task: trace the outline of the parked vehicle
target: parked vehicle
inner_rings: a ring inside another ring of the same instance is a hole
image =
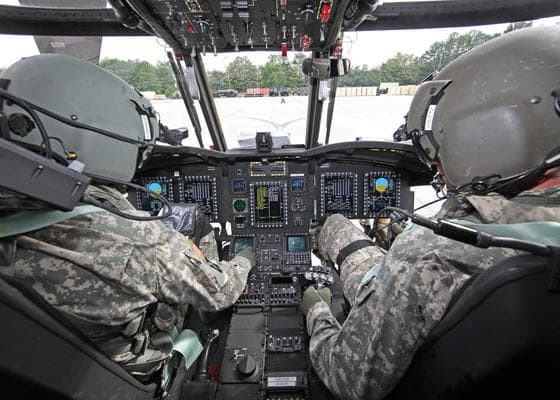
[[[220,89],[214,91],[213,95],[215,98],[218,97],[237,97],[238,95],[238,91],[235,89]]]
[[[271,94],[269,88],[264,87],[260,88],[256,87],[258,88],[248,88],[246,93],[246,97],[267,97]]]
[[[271,97],[278,96],[289,96],[289,92],[287,88],[271,88],[269,92],[269,94]]]

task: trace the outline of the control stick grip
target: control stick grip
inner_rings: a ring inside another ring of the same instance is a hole
[[[219,332],[218,329],[204,331],[200,334],[203,344],[203,350],[200,357],[198,361],[196,371],[193,380],[199,382],[203,382],[208,381],[210,376],[208,370],[209,358],[209,354],[211,346],[215,339],[219,337]]]

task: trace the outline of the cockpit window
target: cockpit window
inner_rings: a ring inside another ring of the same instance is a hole
[[[532,25],[550,24],[560,21],[560,17],[522,23],[453,28],[360,32],[352,31],[345,34],[343,42],[343,56],[351,61],[351,73],[338,79],[329,143],[361,140],[392,141],[394,132],[403,122],[418,84],[431,73],[440,70],[448,63],[473,47],[508,31]],[[293,144],[304,143],[306,126],[308,79],[301,76],[300,61],[310,54],[290,51],[284,60],[278,54],[267,52],[241,53],[206,55],[205,61],[225,136],[229,147],[243,147],[250,144],[257,131],[268,131],[277,137],[279,143],[288,140]],[[328,99],[323,104],[323,114],[319,143],[325,143]],[[328,87],[324,87],[326,98],[328,93]]]
[[[344,38],[344,56],[351,60],[352,68],[349,74],[339,79],[331,134],[329,143],[351,140],[369,140],[392,141],[395,130],[402,124],[418,84],[431,73],[441,70],[447,64],[468,50],[505,32],[530,26],[554,24],[560,22],[560,18],[550,18],[527,22],[456,28],[424,29],[393,31],[347,32]]]
[[[452,28],[375,31],[346,31],[342,44],[342,56],[350,60],[351,68],[349,73],[338,79],[328,143],[361,140],[392,141],[395,130],[402,124],[418,84],[430,73],[440,70],[448,63],[471,48],[507,31],[527,26],[558,23],[560,18],[556,17],[530,22]],[[205,48],[203,59],[219,119],[228,148],[254,147],[256,132],[270,132],[276,148],[287,144],[304,144],[308,125],[307,116],[308,108],[309,78],[302,73],[301,62],[312,54],[301,50],[301,46],[293,50],[288,40],[288,55],[283,58],[280,51],[243,51],[214,54],[211,48]],[[98,37],[100,49],[96,52],[77,55],[93,62],[97,62],[133,85],[151,99],[163,123],[170,128],[188,128],[190,136],[182,141],[184,145],[199,146],[193,125],[185,108],[168,63],[167,52],[169,48],[160,40],[150,37]],[[77,41],[90,43],[97,38],[38,37],[15,35],[1,35],[0,71],[22,57],[49,51],[59,52],[76,45]],[[0,0],[0,5],[16,5],[61,8],[108,8],[106,0]],[[318,144],[326,144],[329,104],[329,87],[334,81],[323,81],[319,91],[324,97],[321,125]],[[201,133],[204,147],[209,148],[213,143],[198,102],[194,101],[201,123]]]
[[[270,132],[277,147],[287,144],[305,144],[308,83],[308,78],[302,73],[301,66],[302,60],[309,57],[309,53],[295,52],[284,58],[277,54],[269,52],[254,52],[252,53],[231,53],[206,56],[204,60],[208,71],[208,76],[213,89],[213,95],[221,121],[228,147],[254,147],[254,140],[257,132]]]

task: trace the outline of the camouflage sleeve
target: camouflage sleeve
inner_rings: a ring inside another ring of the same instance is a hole
[[[229,262],[208,261],[198,248],[179,232],[159,221],[137,221],[120,217],[111,213],[103,211],[82,215],[17,237],[17,253],[10,271],[10,276],[30,282],[35,290],[48,302],[59,309],[87,321],[110,326],[122,325],[134,319],[151,304],[161,302],[177,309],[179,318],[189,304],[204,310],[214,311],[226,308],[234,303],[244,288],[250,266],[246,258],[236,258]],[[110,187],[91,186],[87,189],[90,194],[107,201],[130,214],[145,215],[143,211],[135,210],[122,194]]]
[[[323,257],[333,262],[335,262],[340,250],[356,240],[370,239],[362,231],[349,220],[340,214],[336,214],[329,217],[325,222],[318,236],[318,245],[319,251]],[[350,303],[353,303],[356,291],[363,277],[368,270],[383,259],[385,251],[378,247],[373,246],[360,249],[349,255],[339,267],[344,294]]]
[[[211,232],[201,238],[199,245],[199,249],[200,248],[207,259],[215,262],[219,261],[218,245],[214,231],[212,230]]]
[[[219,311],[229,307],[237,300],[245,286],[248,273],[251,267],[248,261],[242,257],[236,257],[232,260],[227,262],[207,259],[195,245],[181,234],[175,231],[171,227],[161,224],[161,230],[156,251],[156,267],[158,271],[158,298],[169,304],[191,304],[195,307],[205,311]]]
[[[478,249],[438,236],[423,228],[417,227],[401,233],[383,260],[378,276],[360,289],[356,296],[354,304],[343,326],[339,325],[325,303],[319,303],[312,308],[307,317],[307,325],[310,336],[310,355],[313,367],[327,387],[341,399],[378,399],[387,396],[404,374],[416,351],[428,334],[442,317],[449,302],[456,291],[473,272],[486,268],[510,254],[502,249]]]
[[[183,307],[189,304],[206,311],[218,311],[229,307],[236,301],[244,288],[250,266],[245,258],[235,258],[228,262],[218,260],[217,245],[213,231],[203,238],[201,245],[209,254],[204,253],[182,234],[171,227],[158,221],[142,222],[128,220],[109,214],[104,216],[105,221],[101,224],[105,230],[122,230],[133,236],[135,246],[132,254],[127,263],[126,271],[133,275],[137,271],[146,270],[146,264],[157,278],[156,287],[153,294],[160,300],[170,305],[174,304]],[[134,207],[118,192],[111,187],[94,187],[94,195],[108,200],[119,208],[134,211]],[[128,225],[132,226],[128,229],[123,229]]]

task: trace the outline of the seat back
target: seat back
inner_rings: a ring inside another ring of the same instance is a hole
[[[552,293],[547,290],[551,277],[549,259],[528,255],[509,258],[483,272],[465,289],[427,339],[415,356],[405,375],[390,397],[394,399],[453,399],[518,398],[557,397],[557,371],[560,360],[560,293]]]
[[[119,366],[86,342],[83,337],[62,323],[26,297],[17,289],[0,278],[0,318],[2,325],[0,332],[0,379],[2,390],[13,395],[25,395],[17,398],[66,399],[129,399],[144,400],[153,399],[156,389],[156,384],[145,385],[140,383]]]

